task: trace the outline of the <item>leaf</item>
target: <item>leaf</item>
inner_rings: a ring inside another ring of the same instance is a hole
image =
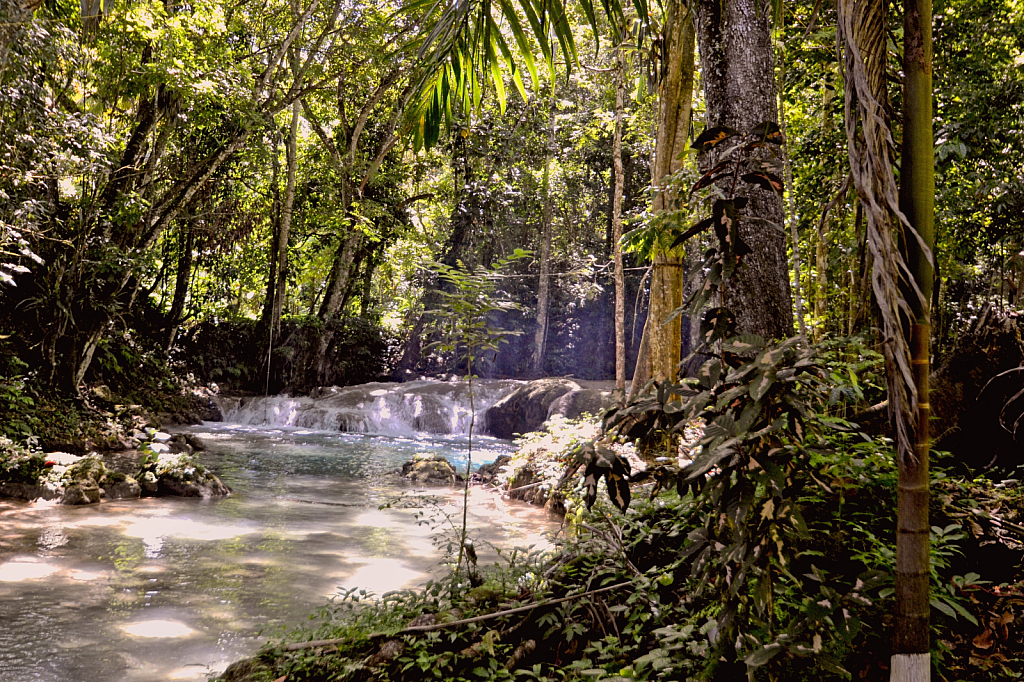
[[[718,126],[706,130],[700,134],[690,147],[700,152],[704,152],[712,149],[723,141],[738,135],[738,131],[728,126]]]
[[[784,143],[784,138],[778,124],[770,121],[766,121],[757,125],[749,131],[750,135],[760,140],[773,144],[780,145]]]
[[[721,179],[729,176],[729,173],[720,173],[716,175],[712,175],[711,173],[707,173],[699,179],[693,186],[690,191],[690,195],[716,182]]]
[[[764,172],[756,172],[742,175],[740,179],[748,183],[756,185],[764,189],[774,191],[782,195],[784,185],[782,180],[773,174]]]
[[[753,668],[759,667],[766,664],[782,651],[782,645],[778,643],[772,643],[754,652],[747,657],[744,662],[748,667]]]
[[[705,230],[713,224],[714,220],[713,218],[707,218],[697,223],[679,235],[671,244],[670,249],[675,248],[680,245],[693,236]]]
[[[753,400],[759,400],[767,393],[774,381],[774,377],[775,373],[774,369],[768,369],[759,372],[751,382],[749,387],[750,395]]]
[[[994,645],[993,636],[993,632],[990,628],[986,627],[982,633],[974,637],[972,641],[973,646],[980,649],[989,649]],[[935,606],[935,600],[932,600],[932,605]]]

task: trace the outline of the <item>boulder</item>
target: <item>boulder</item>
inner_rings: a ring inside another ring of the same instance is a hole
[[[572,391],[581,391],[580,385],[573,381],[561,378],[548,378],[529,382],[519,387],[512,393],[496,403],[485,414],[484,432],[498,438],[511,439],[517,434],[522,434],[538,430],[549,417],[551,413],[551,408],[558,399]]]
[[[168,472],[158,477],[158,494],[172,495],[186,497],[199,497],[205,499],[230,495],[230,489],[225,485],[214,475],[207,471],[200,472],[194,470],[188,473],[178,472]]]
[[[99,503],[103,494],[101,488],[93,482],[89,481],[79,483],[75,483],[67,486],[61,499],[59,504],[66,505],[83,505]]]
[[[143,469],[139,472],[138,479],[143,495],[163,495],[208,498],[230,495],[230,489],[213,474],[200,464],[191,453],[191,448],[184,444],[187,449],[176,453],[169,451],[170,446],[162,444],[149,444],[150,453],[144,461]],[[165,434],[155,434],[156,439]],[[167,439],[173,443],[173,439]]]
[[[561,396],[553,402],[549,410],[548,418],[556,414],[560,414],[568,419],[579,419],[584,413],[600,417],[603,412],[614,404],[614,399],[612,391],[593,388],[582,388],[578,390],[573,390]]]
[[[474,472],[474,482],[485,484],[492,483],[505,466],[511,462],[511,457],[508,455],[500,455],[494,462],[482,465]]]
[[[141,485],[131,476],[115,472],[107,475],[105,482],[101,484],[102,488],[105,493],[106,499],[133,499],[141,496]]]
[[[402,476],[415,484],[452,484],[462,479],[447,459],[440,455],[418,455],[415,459],[404,464],[402,470]]]

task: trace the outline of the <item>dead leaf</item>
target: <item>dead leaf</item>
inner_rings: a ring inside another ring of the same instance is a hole
[[[994,643],[992,630],[987,627],[986,628],[983,633],[976,636],[973,640],[973,644],[976,648],[983,649],[988,649],[992,647]]]

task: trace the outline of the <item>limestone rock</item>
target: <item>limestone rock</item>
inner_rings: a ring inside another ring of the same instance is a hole
[[[115,473],[108,476],[108,480],[103,484],[102,489],[105,491],[107,499],[131,499],[141,497],[141,486],[133,477],[122,474]]]
[[[511,440],[516,434],[522,434],[538,430],[548,418],[551,413],[550,409],[557,400],[569,392],[581,390],[581,386],[574,381],[560,378],[548,378],[530,382],[519,387],[512,393],[492,406],[485,414],[485,432],[495,437]]]
[[[59,502],[63,505],[85,505],[101,502],[102,490],[95,482],[89,481],[83,481],[83,482],[71,484],[66,488],[63,496]]]
[[[402,476],[411,481],[418,484],[452,484],[461,479],[455,469],[447,459],[439,455],[431,455],[427,456],[418,456],[415,460],[403,464]]]
[[[494,481],[503,468],[511,462],[511,457],[508,455],[500,455],[494,462],[482,465],[474,472],[474,482],[479,482],[484,484],[488,484]]]

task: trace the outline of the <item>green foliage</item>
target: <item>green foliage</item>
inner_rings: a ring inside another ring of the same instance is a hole
[[[0,436],[0,483],[7,482],[34,485],[46,469],[46,462],[43,454],[21,445],[4,436]]]

